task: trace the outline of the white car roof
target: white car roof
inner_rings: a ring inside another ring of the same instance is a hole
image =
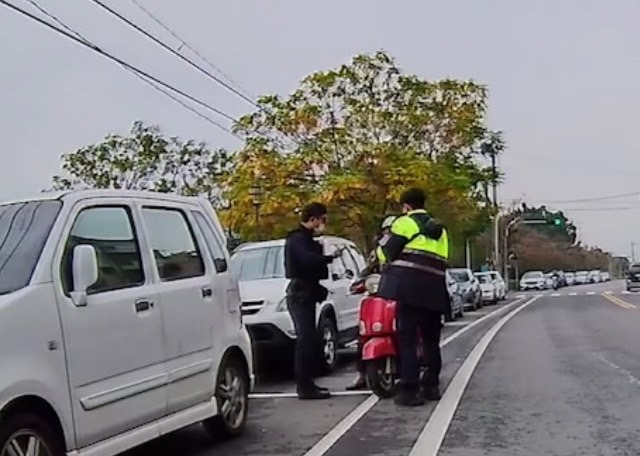
[[[96,189],[57,191],[45,192],[25,198],[2,202],[1,204],[7,204],[22,203],[32,201],[37,201],[60,200],[67,202],[74,202],[88,198],[98,198],[103,197],[128,199],[132,198],[143,199],[150,199],[182,203],[189,202],[203,202],[207,200],[200,197],[183,196],[171,193],[163,193],[150,191],[130,190]]]
[[[272,240],[256,242],[251,242],[240,245],[236,250],[236,252],[244,251],[262,248],[275,247],[281,247],[285,245],[285,238]],[[323,241],[327,241],[331,243],[338,244],[346,244],[350,246],[356,247],[355,243],[347,239],[339,237],[333,236],[323,236],[318,238],[319,240]]]

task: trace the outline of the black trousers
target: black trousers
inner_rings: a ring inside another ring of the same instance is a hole
[[[307,290],[298,288],[292,290],[291,287],[288,291],[286,300],[288,309],[292,318],[297,337],[295,345],[294,366],[296,382],[297,386],[302,389],[308,388],[314,386],[314,374],[317,369],[317,362],[320,351],[319,339],[317,331],[316,320],[316,300],[313,294],[313,290]]]
[[[402,387],[409,390],[417,390],[420,385],[420,365],[417,354],[417,340],[418,330],[420,330],[423,343],[426,370],[425,377],[421,380],[424,387],[437,387],[439,383],[439,377],[442,365],[440,349],[441,321],[441,313],[400,303],[398,303],[396,317],[398,326],[400,377]]]

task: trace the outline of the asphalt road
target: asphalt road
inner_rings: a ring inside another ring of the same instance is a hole
[[[339,395],[328,401],[301,402],[293,397],[294,384],[287,374],[263,375],[251,403],[250,418],[245,436],[231,442],[212,442],[198,425],[175,433],[130,452],[125,456],[144,456],[162,453],[168,456],[323,456],[379,455],[390,456],[561,455],[640,455],[640,432],[637,425],[640,407],[640,334],[640,294],[626,294],[620,281],[538,293],[515,293],[512,299],[501,305],[488,307],[446,327],[443,336],[443,400],[413,409],[399,408],[391,401],[378,401],[369,394]],[[334,375],[318,380],[335,391],[342,392],[354,377],[354,353],[343,353],[343,365]]]

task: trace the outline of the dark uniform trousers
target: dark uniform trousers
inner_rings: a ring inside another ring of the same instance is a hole
[[[314,377],[317,367],[317,363],[320,347],[316,324],[316,304],[318,300],[318,283],[309,282],[293,279],[288,287],[286,301],[289,312],[292,318],[296,334],[296,339],[294,360],[296,383],[301,388],[313,387]]]
[[[420,364],[417,352],[417,345],[418,329],[421,334],[425,359],[424,363],[427,370],[422,382],[423,387],[437,387],[439,383],[439,376],[442,364],[440,351],[441,321],[441,312],[433,311],[399,302],[397,306],[397,319],[399,343],[399,356],[401,387],[408,389],[417,389],[420,384]]]

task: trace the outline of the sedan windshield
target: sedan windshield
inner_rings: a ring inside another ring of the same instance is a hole
[[[25,287],[30,281],[43,248],[62,205],[61,201],[53,200],[51,201],[34,201],[14,204],[0,205],[0,294],[7,294]]]
[[[533,272],[528,272],[523,275],[523,279],[540,279],[544,277],[543,273],[539,271],[531,271]]]
[[[471,278],[468,272],[463,270],[452,270],[450,271],[449,272],[451,277],[457,282],[467,282],[471,280]]]
[[[284,269],[284,246],[269,247],[241,250],[234,254],[231,260],[231,269],[239,281],[261,280],[279,278],[284,278],[285,274]]]

